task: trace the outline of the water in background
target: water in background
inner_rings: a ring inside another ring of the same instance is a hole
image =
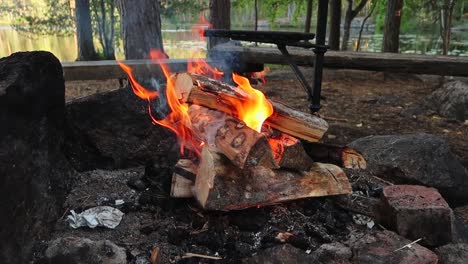
[[[0,26],[0,57],[4,57],[14,52],[20,51],[45,50],[52,52],[62,61],[74,61],[77,55],[76,40],[75,36],[64,37],[52,36],[32,36],[17,32],[13,28],[5,26]],[[197,39],[190,31],[190,29],[183,29],[173,30],[167,29],[163,31],[163,40],[166,53],[172,58],[186,58],[193,57],[193,50],[202,50],[206,51],[206,43]],[[415,34],[404,34],[400,35],[400,48],[402,53],[425,54],[440,54],[440,39],[437,34],[436,36],[422,32]],[[454,30],[449,55],[468,56],[468,29]],[[382,35],[374,34],[372,26],[363,32],[361,43],[361,51],[378,52],[381,50],[382,40]],[[355,49],[357,43],[358,33],[358,29],[354,28],[351,32],[349,44],[350,49]],[[116,47],[116,56],[119,60],[123,58],[123,52],[122,47]],[[302,31],[302,28],[288,28],[287,31]],[[96,39],[96,47],[100,46]],[[260,30],[268,30],[266,27]]]

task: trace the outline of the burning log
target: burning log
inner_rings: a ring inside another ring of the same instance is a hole
[[[200,105],[221,111],[231,115],[235,115],[233,102],[240,102],[245,100],[246,96],[243,92],[233,86],[197,74],[179,73],[173,77],[177,84],[176,88],[178,91],[179,97],[182,101]],[[295,110],[281,103],[269,100],[275,112],[265,121],[265,125],[292,136],[312,142],[320,140],[328,128],[328,125],[326,121],[316,116]],[[189,83],[192,79],[192,85]]]
[[[339,146],[329,144],[317,143],[307,143],[305,148],[309,156],[315,161],[332,163],[345,168],[358,169],[366,169],[367,164],[363,156],[359,152],[354,149],[349,147]]]
[[[202,149],[201,159],[195,183],[194,193],[197,200],[204,209],[213,210],[234,210],[257,206],[263,206],[295,199],[351,193],[351,187],[345,174],[339,167],[329,164],[314,163],[311,169],[307,171],[276,170],[260,166],[250,167],[241,171],[225,157],[215,152],[210,147],[206,146]]]
[[[201,141],[206,143],[213,148],[224,154],[233,164],[240,168],[252,166],[264,166],[270,168],[278,168],[266,136],[248,127],[241,121],[231,117],[221,112],[213,110],[197,105],[191,105],[189,108],[189,114],[192,125],[192,131]]]
[[[313,161],[307,153],[306,153],[302,144],[299,140],[293,137],[283,133],[278,134],[280,135],[274,135],[269,138],[269,142],[274,154],[275,159],[281,168],[291,169],[295,170],[306,171],[310,169],[313,164]]]

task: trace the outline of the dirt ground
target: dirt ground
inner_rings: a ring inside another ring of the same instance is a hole
[[[433,112],[427,111],[420,112],[412,110],[422,105],[426,96],[439,86],[440,80],[438,76],[403,74],[347,70],[325,70],[324,74],[322,94],[325,98],[322,102],[322,108],[319,114],[328,121],[330,127],[323,141],[334,144],[346,144],[358,138],[371,135],[422,133],[429,133],[437,135],[448,141],[453,151],[460,157],[464,166],[468,168],[468,122],[459,122],[445,119]],[[267,73],[267,84],[255,86],[264,92],[268,97],[281,101],[297,109],[308,112],[308,105],[306,93],[289,68],[283,67]],[[72,81],[66,83],[66,94],[67,100],[105,91],[119,88],[119,80],[109,80],[105,81]],[[306,78],[312,79],[312,70],[308,68],[303,68]]]

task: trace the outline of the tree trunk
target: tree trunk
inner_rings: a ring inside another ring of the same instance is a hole
[[[159,1],[145,0],[132,0],[134,1],[119,0],[119,10],[121,18],[121,28],[125,54],[127,59],[141,59],[148,58],[148,55],[151,49],[157,49],[164,52],[162,39]]]
[[[350,33],[351,24],[352,20],[351,15],[352,17],[352,0],[347,0],[347,6],[344,23],[344,32],[342,40],[341,49],[343,50],[347,50]]]
[[[214,29],[230,29],[230,0],[210,0],[210,23]],[[208,50],[215,46],[222,43],[228,42],[230,38],[209,38],[208,45]]]
[[[329,41],[329,45],[331,50],[339,50],[340,42],[340,35],[341,13],[341,0],[331,0],[330,3],[330,24]]]
[[[305,24],[305,31],[306,33],[310,33],[311,23],[312,16],[313,0],[307,0],[307,10]]]
[[[76,0],[75,14],[77,33],[78,55],[77,60],[96,60],[97,56],[93,42],[93,39],[91,23],[90,10],[89,0]]]
[[[392,52],[397,53],[399,50],[399,38],[401,18],[401,14],[403,6],[403,0],[389,0],[387,3],[387,10],[385,20],[384,32],[383,37],[383,43],[382,52]]]
[[[346,12],[344,26],[344,31],[341,50],[347,50],[348,48],[348,42],[349,40],[352,21],[357,15],[364,7],[366,4],[368,0],[361,0],[355,9],[352,8],[353,2],[352,0],[347,0],[348,4],[348,6]]]
[[[453,14],[453,10],[455,5],[456,0],[445,0],[444,2],[444,6],[440,12],[441,33],[442,41],[442,54],[444,55],[448,55],[449,45],[450,45],[451,31],[451,26]]]

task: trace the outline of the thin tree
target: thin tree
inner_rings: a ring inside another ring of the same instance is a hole
[[[103,49],[103,55],[105,59],[115,59],[114,49],[115,43],[115,0],[92,0],[91,8],[93,12],[93,16],[95,21],[99,41]]]
[[[363,30],[365,25],[367,21],[371,16],[372,15],[374,10],[377,5],[378,0],[375,0],[373,3],[371,8],[369,12],[365,18],[363,19],[359,32],[358,38],[357,40],[356,51],[359,51],[360,49],[361,39]]]
[[[96,60],[97,56],[94,45],[93,40],[92,28],[91,23],[90,9],[89,0],[76,0],[75,5],[75,18],[77,39],[77,43],[78,53],[77,60]]]
[[[214,29],[230,29],[230,0],[210,0],[209,6],[210,12],[210,22]],[[210,38],[208,42],[208,49],[209,49],[219,44],[224,43],[229,41],[229,38]]]
[[[305,31],[306,33],[310,33],[311,25],[312,16],[313,0],[307,0],[306,14],[305,27]]]
[[[442,40],[442,54],[444,55],[448,55],[449,45],[450,47],[451,33],[451,27],[453,15],[454,8],[456,3],[456,0],[444,0],[443,5],[444,6],[440,9],[439,16],[440,33]]]
[[[161,28],[160,10],[159,1],[149,0],[134,0],[130,1],[126,0],[119,0],[118,8],[121,16],[121,28],[125,55],[127,59],[141,59],[148,58],[151,49],[157,49],[164,52],[163,47]]]
[[[340,42],[340,36],[341,18],[341,14],[342,4],[341,0],[331,0],[330,3],[330,22],[329,41],[329,45],[331,50],[339,50]]]
[[[345,16],[344,27],[344,31],[341,48],[343,50],[347,50],[348,46],[348,43],[350,35],[351,25],[352,21],[359,13],[365,6],[367,4],[368,0],[360,0],[359,4],[357,5],[355,9],[353,9],[353,0],[347,0],[347,8]],[[394,0],[389,0],[389,2],[393,1]]]
[[[388,0],[387,5],[387,9],[385,19],[384,31],[383,36],[383,43],[382,52],[392,52],[397,53],[399,50],[399,39],[401,19],[403,6],[403,0]]]

